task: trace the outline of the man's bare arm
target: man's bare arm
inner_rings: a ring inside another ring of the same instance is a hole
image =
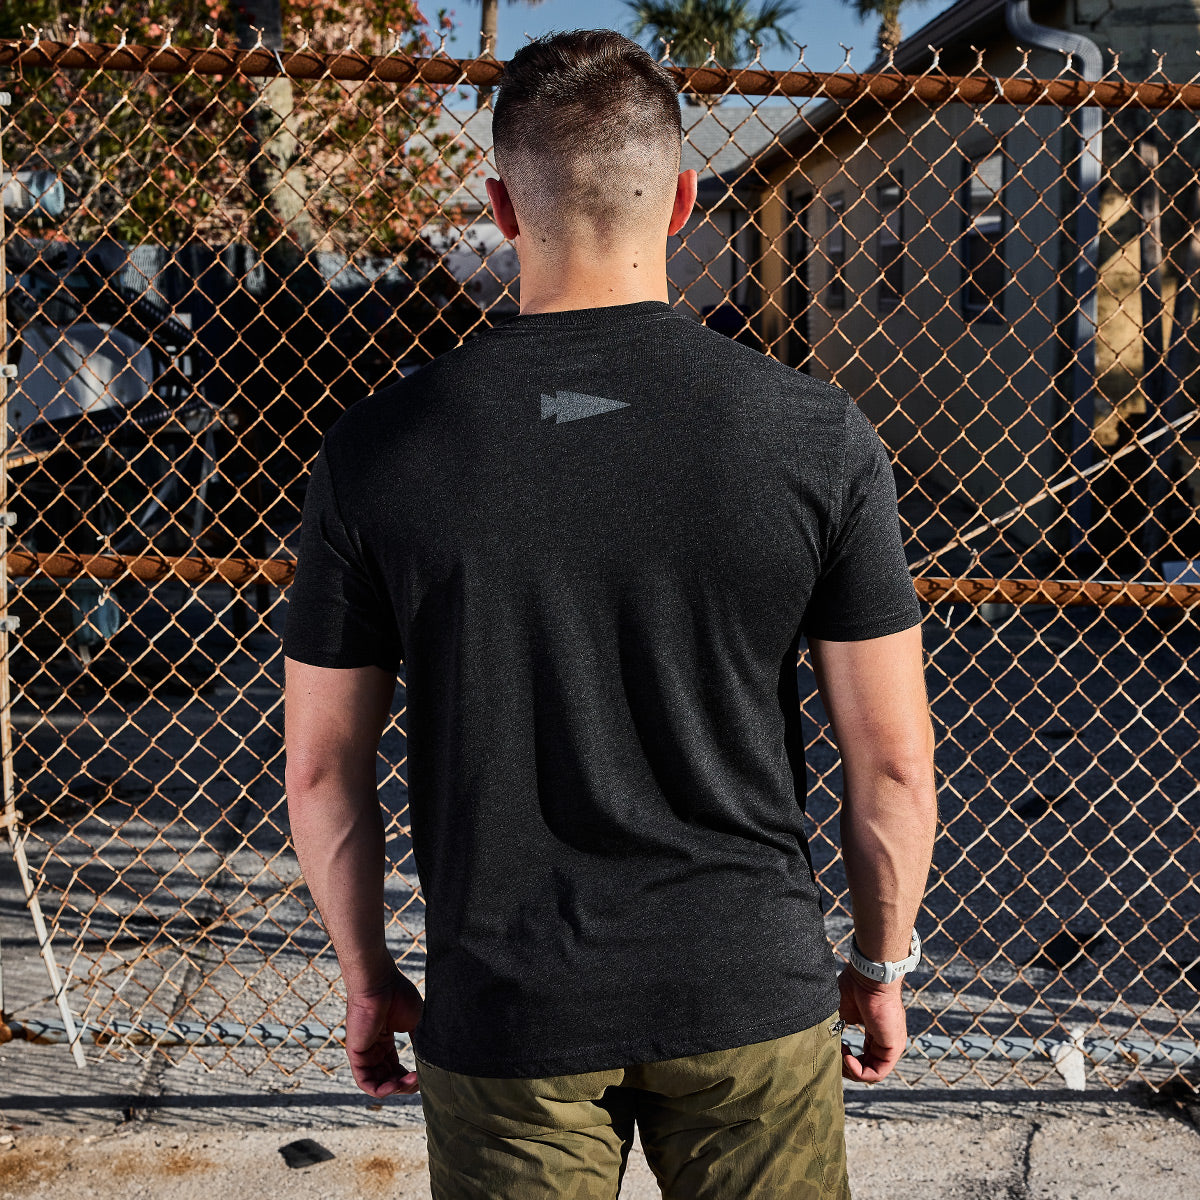
[[[380,738],[387,722],[394,688],[394,678],[376,667],[346,669],[318,668],[286,657],[285,714],[286,786],[292,837],[305,881],[319,910],[335,950],[347,992],[346,1046],[357,1084],[376,1097],[416,1090],[416,1076],[400,1070],[392,1033],[411,1030],[420,1016],[421,1000],[416,988],[399,973],[384,941],[384,898],[385,836],[376,783],[376,762]]]
[[[937,821],[937,805],[933,758],[934,739],[924,678],[920,627],[865,641],[810,640],[814,673],[842,758],[844,789],[841,820],[842,853],[852,904],[856,939],[862,953],[871,959],[893,961],[908,957],[911,936],[926,888]],[[868,1046],[860,1060],[844,1055],[844,1075],[872,1083],[887,1074],[903,1052],[906,1036],[900,980],[885,985],[869,980],[847,965],[841,979],[844,1019],[865,1025]]]

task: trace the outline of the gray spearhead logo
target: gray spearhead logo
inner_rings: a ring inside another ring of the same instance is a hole
[[[626,402],[585,394],[559,390],[552,395],[541,394],[541,416],[543,420],[554,415],[556,424],[588,417],[629,406]]]

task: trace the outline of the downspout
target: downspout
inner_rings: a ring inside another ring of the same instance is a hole
[[[1078,248],[1072,292],[1076,303],[1073,337],[1074,351],[1072,417],[1067,445],[1069,474],[1077,476],[1092,463],[1095,407],[1095,342],[1096,336],[1099,233],[1099,189],[1102,160],[1102,116],[1100,107],[1090,104],[1079,111],[1080,146],[1078,176],[1079,206],[1076,221]],[[1103,58],[1097,45],[1082,35],[1035,24],[1029,13],[1029,0],[1008,0],[1005,10],[1006,27],[1020,44],[1057,51],[1073,59],[1082,78],[1093,83],[1103,75]],[[1091,492],[1083,481],[1072,487],[1067,507],[1070,518],[1070,548],[1084,547],[1091,527]]]

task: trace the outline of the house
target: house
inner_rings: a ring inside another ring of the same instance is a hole
[[[759,195],[761,240],[755,277],[763,303],[754,316],[768,353],[845,388],[857,398],[925,496],[957,501],[962,518],[997,515],[1036,496],[1048,480],[1084,468],[1098,456],[1128,444],[1152,410],[1179,400],[1154,389],[1141,307],[1148,285],[1138,257],[1148,228],[1130,205],[1146,177],[1131,167],[1130,147],[1153,139],[1174,173],[1157,179],[1166,216],[1157,236],[1159,246],[1185,242],[1177,217],[1196,170],[1170,153],[1195,114],[1144,112],[1070,117],[1054,105],[928,103],[911,98],[889,108],[869,100],[827,101],[806,111],[754,164],[766,180]],[[904,41],[893,58],[898,72],[1054,77],[1064,73],[1065,54],[1033,44],[1048,37],[1020,24],[1029,7],[1009,0],[960,0]],[[1127,78],[1150,78],[1159,64],[1150,46],[1169,46],[1163,69],[1175,80],[1191,79],[1200,42],[1200,4],[1143,4],[1137,11],[1091,0],[1032,5],[1033,21],[1119,49],[1120,70]],[[1008,533],[1007,552],[1117,549],[1146,523],[1147,501],[1119,475],[1106,471],[1096,490],[1079,487],[1038,505]],[[1158,302],[1169,312],[1181,267],[1168,260],[1157,276]],[[1131,495],[1130,510],[1100,530],[1098,513],[1123,503]],[[1093,192],[1077,164],[1095,160],[1101,147]],[[1080,211],[1099,214],[1099,254],[1087,248],[1096,226]],[[1094,62],[1108,70],[1116,58],[1109,49]],[[1158,331],[1170,341],[1169,319]]]

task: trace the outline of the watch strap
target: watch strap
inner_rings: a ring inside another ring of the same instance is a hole
[[[852,966],[864,976],[881,983],[889,983],[915,968],[921,960],[921,945],[918,932],[914,929],[910,943],[910,953],[907,958],[897,961],[880,961],[866,958],[859,949],[856,939],[852,933],[849,960]]]

